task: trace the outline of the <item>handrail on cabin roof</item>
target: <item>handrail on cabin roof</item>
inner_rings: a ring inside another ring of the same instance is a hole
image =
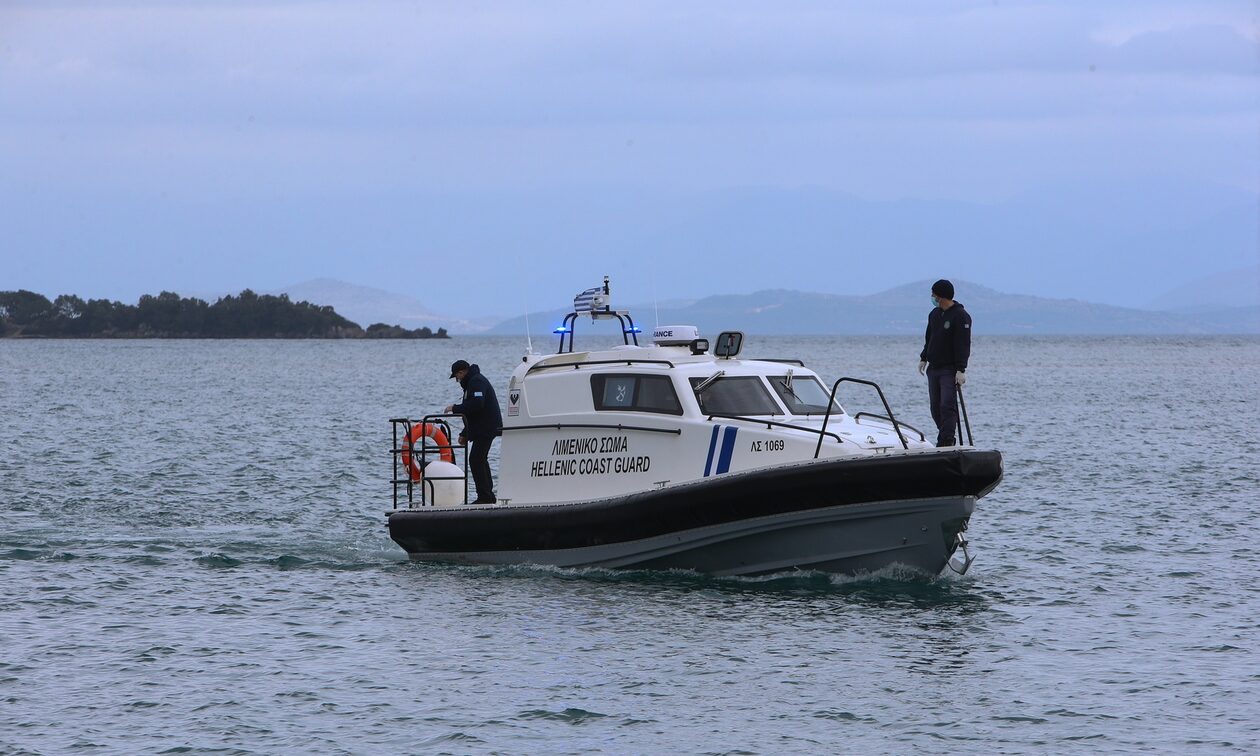
[[[541,362],[531,366],[526,370],[526,375],[538,370],[571,367],[575,369],[583,366],[594,365],[621,364],[655,364],[664,365],[670,368],[677,367],[671,360],[622,358],[619,359],[563,362],[545,363]]]

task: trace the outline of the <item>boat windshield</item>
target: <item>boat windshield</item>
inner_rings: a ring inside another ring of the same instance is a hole
[[[702,412],[706,414],[756,415],[782,415],[782,410],[766,389],[761,379],[757,376],[737,377],[727,377],[723,376],[709,382],[703,390],[696,392],[696,397]],[[691,384],[693,388],[709,379],[703,378],[690,378]]]
[[[788,377],[790,376],[768,376],[769,383],[792,415],[826,414],[829,398],[829,394],[819,380],[812,376]],[[832,404],[832,413],[842,413],[844,409],[837,403]]]

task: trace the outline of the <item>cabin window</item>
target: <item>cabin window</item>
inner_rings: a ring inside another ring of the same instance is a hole
[[[671,380],[666,376],[626,374],[598,374],[591,376],[592,394],[596,410],[650,412],[679,415],[684,413]]]
[[[811,376],[795,376],[789,383],[788,376],[768,376],[770,385],[792,415],[826,414],[830,394],[818,380]],[[832,413],[842,413],[844,409],[836,402],[832,407]]]
[[[758,415],[782,415],[782,410],[769,393],[761,379],[755,376],[739,377],[728,377],[724,376],[710,382],[702,391],[696,391],[696,397],[703,414]],[[690,378],[693,389],[707,379],[702,377]]]

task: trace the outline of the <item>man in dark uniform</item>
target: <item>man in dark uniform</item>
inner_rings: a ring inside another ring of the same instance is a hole
[[[459,445],[471,441],[471,449],[468,455],[468,465],[473,475],[477,496],[473,504],[491,504],[496,502],[493,486],[493,479],[488,457],[492,443],[502,432],[502,417],[496,395],[489,381],[481,373],[478,366],[463,360],[458,360],[451,365],[451,379],[457,379],[464,390],[463,401],[446,407],[445,412],[461,414],[465,420],[465,427],[458,440]]]
[[[928,377],[931,412],[938,429],[937,447],[955,446],[955,431],[958,420],[956,401],[956,387],[965,384],[971,341],[971,319],[961,303],[954,301],[954,287],[950,281],[942,279],[933,284],[931,290],[934,308],[929,314],[925,337],[925,345],[920,355],[919,372]]]

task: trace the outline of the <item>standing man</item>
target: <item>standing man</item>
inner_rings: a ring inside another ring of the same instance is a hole
[[[464,391],[463,402],[445,407],[445,413],[456,413],[464,416],[465,426],[458,439],[460,446],[471,441],[471,449],[468,455],[468,465],[471,469],[478,497],[472,504],[492,504],[496,502],[493,486],[493,479],[488,457],[492,442],[502,433],[502,417],[496,395],[489,381],[481,373],[478,366],[461,359],[451,365],[451,378],[458,380]]]
[[[931,300],[935,308],[929,313],[925,337],[925,345],[920,355],[919,372],[928,377],[931,412],[938,429],[937,447],[955,446],[955,430],[958,420],[956,401],[956,387],[965,384],[971,341],[971,319],[961,303],[954,301],[954,287],[950,281],[942,279],[935,282],[931,288]]]

